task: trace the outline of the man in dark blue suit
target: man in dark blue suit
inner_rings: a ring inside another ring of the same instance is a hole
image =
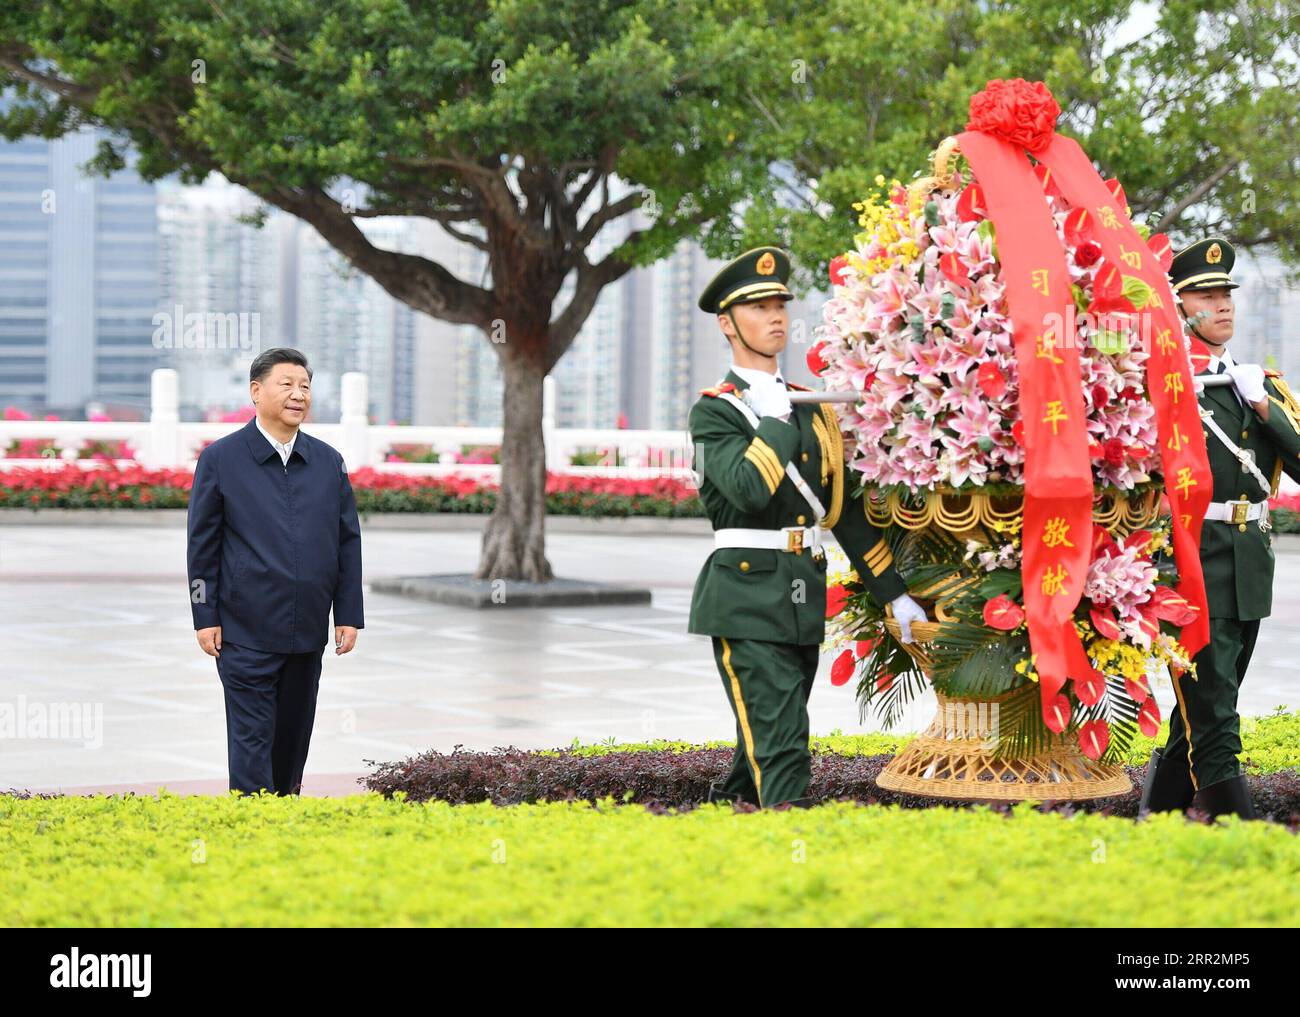
[[[250,392],[257,414],[243,428],[210,444],[198,458],[188,510],[188,569],[193,619],[200,647],[215,658],[225,697],[230,788],[252,794],[263,788],[278,794],[300,794],[315,711],[322,657],[332,608],[336,655],[351,651],[363,622],[361,537],[355,501],[343,458],[333,447],[298,430],[311,405],[311,369],[300,351],[278,347],[257,355],[250,369]]]

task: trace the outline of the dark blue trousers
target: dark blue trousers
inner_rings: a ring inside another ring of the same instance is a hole
[[[230,788],[252,794],[264,788],[280,795],[300,793],[314,719],[323,651],[293,654],[273,653],[243,647],[223,641],[216,667],[224,689],[227,730]]]

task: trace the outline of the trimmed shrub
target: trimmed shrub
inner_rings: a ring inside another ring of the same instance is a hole
[[[365,781],[365,788],[389,796],[400,793],[413,802],[436,800],[458,805],[490,801],[503,806],[537,802],[594,801],[606,798],[664,808],[693,808],[706,802],[711,782],[725,779],[732,759],[732,749],[652,750],[591,754],[568,752],[538,753],[511,748],[472,753],[458,748],[449,754],[431,752],[397,763],[381,764]],[[894,755],[846,755],[820,752],[812,757],[812,778],[806,795],[819,802],[847,799],[866,804],[900,805],[909,808],[928,808],[945,805],[967,807],[971,803],[902,794],[877,787],[876,777]],[[1248,779],[1258,811],[1284,822],[1300,824],[1300,774],[1290,770]],[[1125,766],[1135,788],[1124,795],[1074,802],[1044,802],[1042,810],[1084,811],[1135,818],[1145,767]]]
[[[706,801],[710,784],[726,778],[735,743],[718,741],[697,745],[681,742],[659,741],[620,746],[599,744],[540,751],[505,748],[486,753],[455,749],[450,753],[428,752],[401,761],[376,764],[364,787],[388,796],[401,792],[411,801],[438,800],[458,804],[492,801],[502,806],[541,801],[597,800],[609,796],[617,800],[673,808],[693,807]],[[879,788],[874,778],[911,737],[877,734],[855,736],[833,735],[812,740],[812,776],[808,796],[820,802],[844,798],[866,803],[895,804],[915,808],[970,804],[896,793]],[[1244,760],[1257,810],[1284,822],[1295,823],[1300,811],[1300,715],[1279,711],[1271,716],[1242,719]],[[1045,803],[1044,809],[1079,810],[1134,817],[1151,747],[1167,739],[1167,724],[1154,740],[1138,736],[1120,761],[1135,786],[1128,794],[1074,803]]]
[[[1300,840],[1275,824],[1222,820],[1215,830],[1168,814],[1137,823],[1094,815],[1044,815],[1022,805],[1003,817],[984,808],[917,811],[837,803],[811,810],[768,811],[744,816],[712,805],[669,817],[611,802],[518,806],[413,804],[372,794],[338,799],[154,797],[26,799],[0,796],[0,923],[10,926],[411,926],[768,926],[1294,926],[1300,918]]]

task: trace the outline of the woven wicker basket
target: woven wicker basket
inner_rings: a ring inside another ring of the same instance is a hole
[[[973,801],[1080,800],[1124,794],[1133,787],[1123,768],[1087,759],[1074,741],[1064,739],[1028,757],[995,756],[993,741],[1000,705],[1010,694],[987,699],[951,698],[937,692],[938,710],[929,727],[888,764],[877,777],[878,786],[888,790],[921,796]],[[912,624],[913,644],[904,644],[919,667],[929,675],[930,663],[925,646],[936,638],[941,626],[938,621]],[[885,625],[896,639],[900,636],[899,624],[891,615]]]

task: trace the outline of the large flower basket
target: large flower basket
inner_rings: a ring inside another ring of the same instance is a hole
[[[877,177],[877,190],[862,201],[855,247],[831,263],[833,291],[810,363],[831,391],[855,392],[858,401],[838,404],[850,468],[862,483],[864,512],[886,535],[893,563],[932,618],[904,645],[897,622],[867,595],[856,571],[846,573],[828,601],[831,644],[844,645],[831,680],[857,679],[858,706],[892,725],[920,690],[934,688],[940,708],[930,727],[882,771],[878,784],[899,792],[967,800],[1080,799],[1119,794],[1132,786],[1117,761],[1138,730],[1153,736],[1161,720],[1151,684],[1168,669],[1184,673],[1209,632],[1197,547],[1210,481],[1186,345],[1167,281],[1169,240],[1132,223],[1119,181],[1102,181],[1076,143],[1055,134],[1057,106],[1044,85],[995,81],[972,100],[968,130],[937,147],[930,174],[906,186]]]

